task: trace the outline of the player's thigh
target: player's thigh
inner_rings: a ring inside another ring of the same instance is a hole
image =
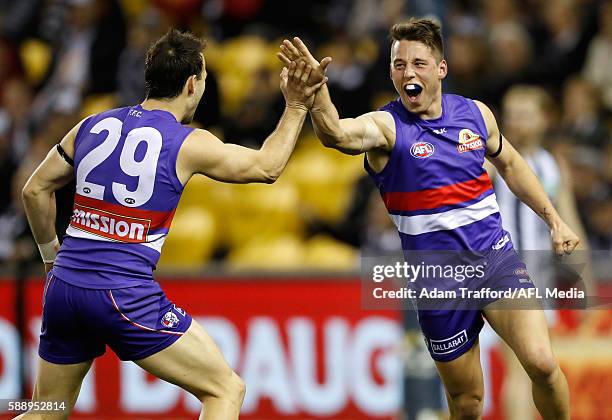
[[[480,363],[480,351],[478,341],[468,351],[456,359],[447,362],[435,361],[437,368],[445,387],[446,392],[451,399],[459,397],[470,397],[482,399],[484,392],[484,385],[482,369]]]
[[[224,358],[221,352],[213,340],[194,319],[190,326],[183,336],[170,346],[155,354],[140,360],[134,360],[138,365],[152,374],[162,379],[177,385],[190,392],[199,398],[208,395],[214,395],[225,388],[228,381],[234,381],[239,380]]]
[[[51,363],[39,357],[38,370],[33,397],[35,399],[56,399],[77,398],[83,379],[91,367],[93,360],[86,361],[81,363],[71,364],[59,364]]]
[[[502,339],[506,342],[529,373],[531,369],[548,371],[556,364],[552,350],[546,317],[543,311],[538,309],[485,309],[485,316],[492,327]]]
[[[51,363],[39,357],[38,367],[38,371],[34,388],[33,397],[34,401],[46,400],[61,403],[65,403],[67,409],[56,412],[35,413],[27,414],[20,418],[61,419],[66,419],[76,402],[83,379],[91,367],[93,360],[75,364],[59,364]]]

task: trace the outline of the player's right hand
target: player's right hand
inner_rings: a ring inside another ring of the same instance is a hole
[[[566,223],[562,221],[551,230],[551,234],[555,253],[559,256],[566,254],[571,254],[578,245],[580,241],[578,237]]]
[[[292,61],[299,62],[303,61],[312,67],[311,73],[307,82],[310,86],[319,83],[324,79],[327,67],[332,61],[332,57],[325,57],[320,62],[315,59],[300,38],[294,36],[293,41],[290,41],[285,39],[280,47],[280,52],[276,55],[287,67]]]
[[[288,107],[293,107],[302,108],[307,110],[311,108],[314,101],[314,95],[319,88],[328,81],[326,77],[316,84],[310,87],[307,82],[311,75],[312,67],[308,65],[303,60],[297,63],[291,61],[288,66],[282,69],[280,87]]]

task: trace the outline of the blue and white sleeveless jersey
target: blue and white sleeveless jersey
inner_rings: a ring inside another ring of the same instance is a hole
[[[404,250],[475,250],[508,249],[512,247],[509,235],[503,230],[498,206],[491,182],[483,166],[486,148],[487,129],[479,109],[473,101],[460,96],[444,94],[442,98],[442,114],[438,119],[424,120],[409,112],[399,98],[380,109],[393,115],[396,131],[396,143],[382,172],[376,173],[369,166],[366,156],[365,167],[377,185],[390,215],[398,230]]]
[[[176,158],[183,142],[192,129],[181,125],[170,112],[159,110],[145,110],[138,105],[107,111],[84,120],[75,138],[74,161],[76,179],[76,192],[72,218],[53,268],[57,276],[77,286],[104,289],[135,286],[150,281],[183,189],[176,175]]]

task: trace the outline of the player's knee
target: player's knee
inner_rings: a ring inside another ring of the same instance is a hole
[[[224,397],[242,401],[245,393],[245,386],[244,382],[235,372],[231,371],[229,375],[225,376],[220,385],[220,390]]]
[[[555,382],[557,375],[558,377],[559,366],[554,356],[551,352],[544,352],[535,355],[526,363],[525,368],[527,373],[533,382],[541,384],[551,384]]]
[[[234,374],[237,393],[237,398],[240,405],[242,405],[243,400],[246,393],[246,385],[242,378],[235,373]]]
[[[469,420],[474,419],[478,419],[482,416],[483,404],[483,396],[477,393],[466,393],[451,397],[451,410],[453,419]]]
[[[231,371],[231,373],[222,380],[220,389],[221,397],[233,401],[237,406],[241,406],[243,401],[246,390],[246,387],[244,382],[235,372]]]
[[[203,401],[209,397],[230,400],[241,406],[246,390],[244,382],[234,371],[227,367],[216,374],[214,378],[208,378],[207,385],[203,388],[198,396],[201,401]]]

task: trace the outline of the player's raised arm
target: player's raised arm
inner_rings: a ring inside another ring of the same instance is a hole
[[[310,112],[315,132],[323,144],[328,147],[335,148],[347,154],[358,154],[373,150],[388,151],[392,149],[395,138],[395,125],[392,116],[385,112],[379,111],[371,112],[355,118],[340,119],[338,112],[331,99],[327,86],[323,86],[316,94],[314,104]],[[296,37],[292,41],[284,40],[278,55],[279,59],[287,65],[292,62],[307,62],[313,69],[309,83],[315,83],[323,78],[327,67],[332,59],[328,57],[323,58],[320,62],[315,59],[301,40]]]
[[[294,63],[282,70],[280,87],[286,102],[285,110],[276,128],[265,141],[259,150],[252,149],[232,144],[225,144],[208,131],[196,130],[190,134],[181,148],[177,163],[177,173],[182,183],[186,183],[190,176],[195,173],[200,173],[220,181],[236,183],[246,183],[255,182],[272,183],[278,178],[284,169],[294,148],[306,116],[314,100],[313,94],[326,82],[326,78],[313,85],[307,85],[312,68],[303,62],[298,64]]]
[[[557,254],[570,254],[579,243],[579,239],[561,218],[551,202],[540,182],[527,163],[511,144],[502,137],[493,113],[485,104],[475,101],[483,116],[487,127],[487,157],[491,161],[510,189],[520,200],[526,204],[547,223],[551,230],[554,249]]]
[[[25,211],[34,237],[39,247],[47,271],[50,269],[59,248],[59,244],[55,229],[56,210],[54,193],[69,182],[74,176],[74,167],[69,163],[74,155],[74,140],[82,121],[68,132],[59,145],[53,147],[42,162],[33,173],[22,190],[22,194]]]

